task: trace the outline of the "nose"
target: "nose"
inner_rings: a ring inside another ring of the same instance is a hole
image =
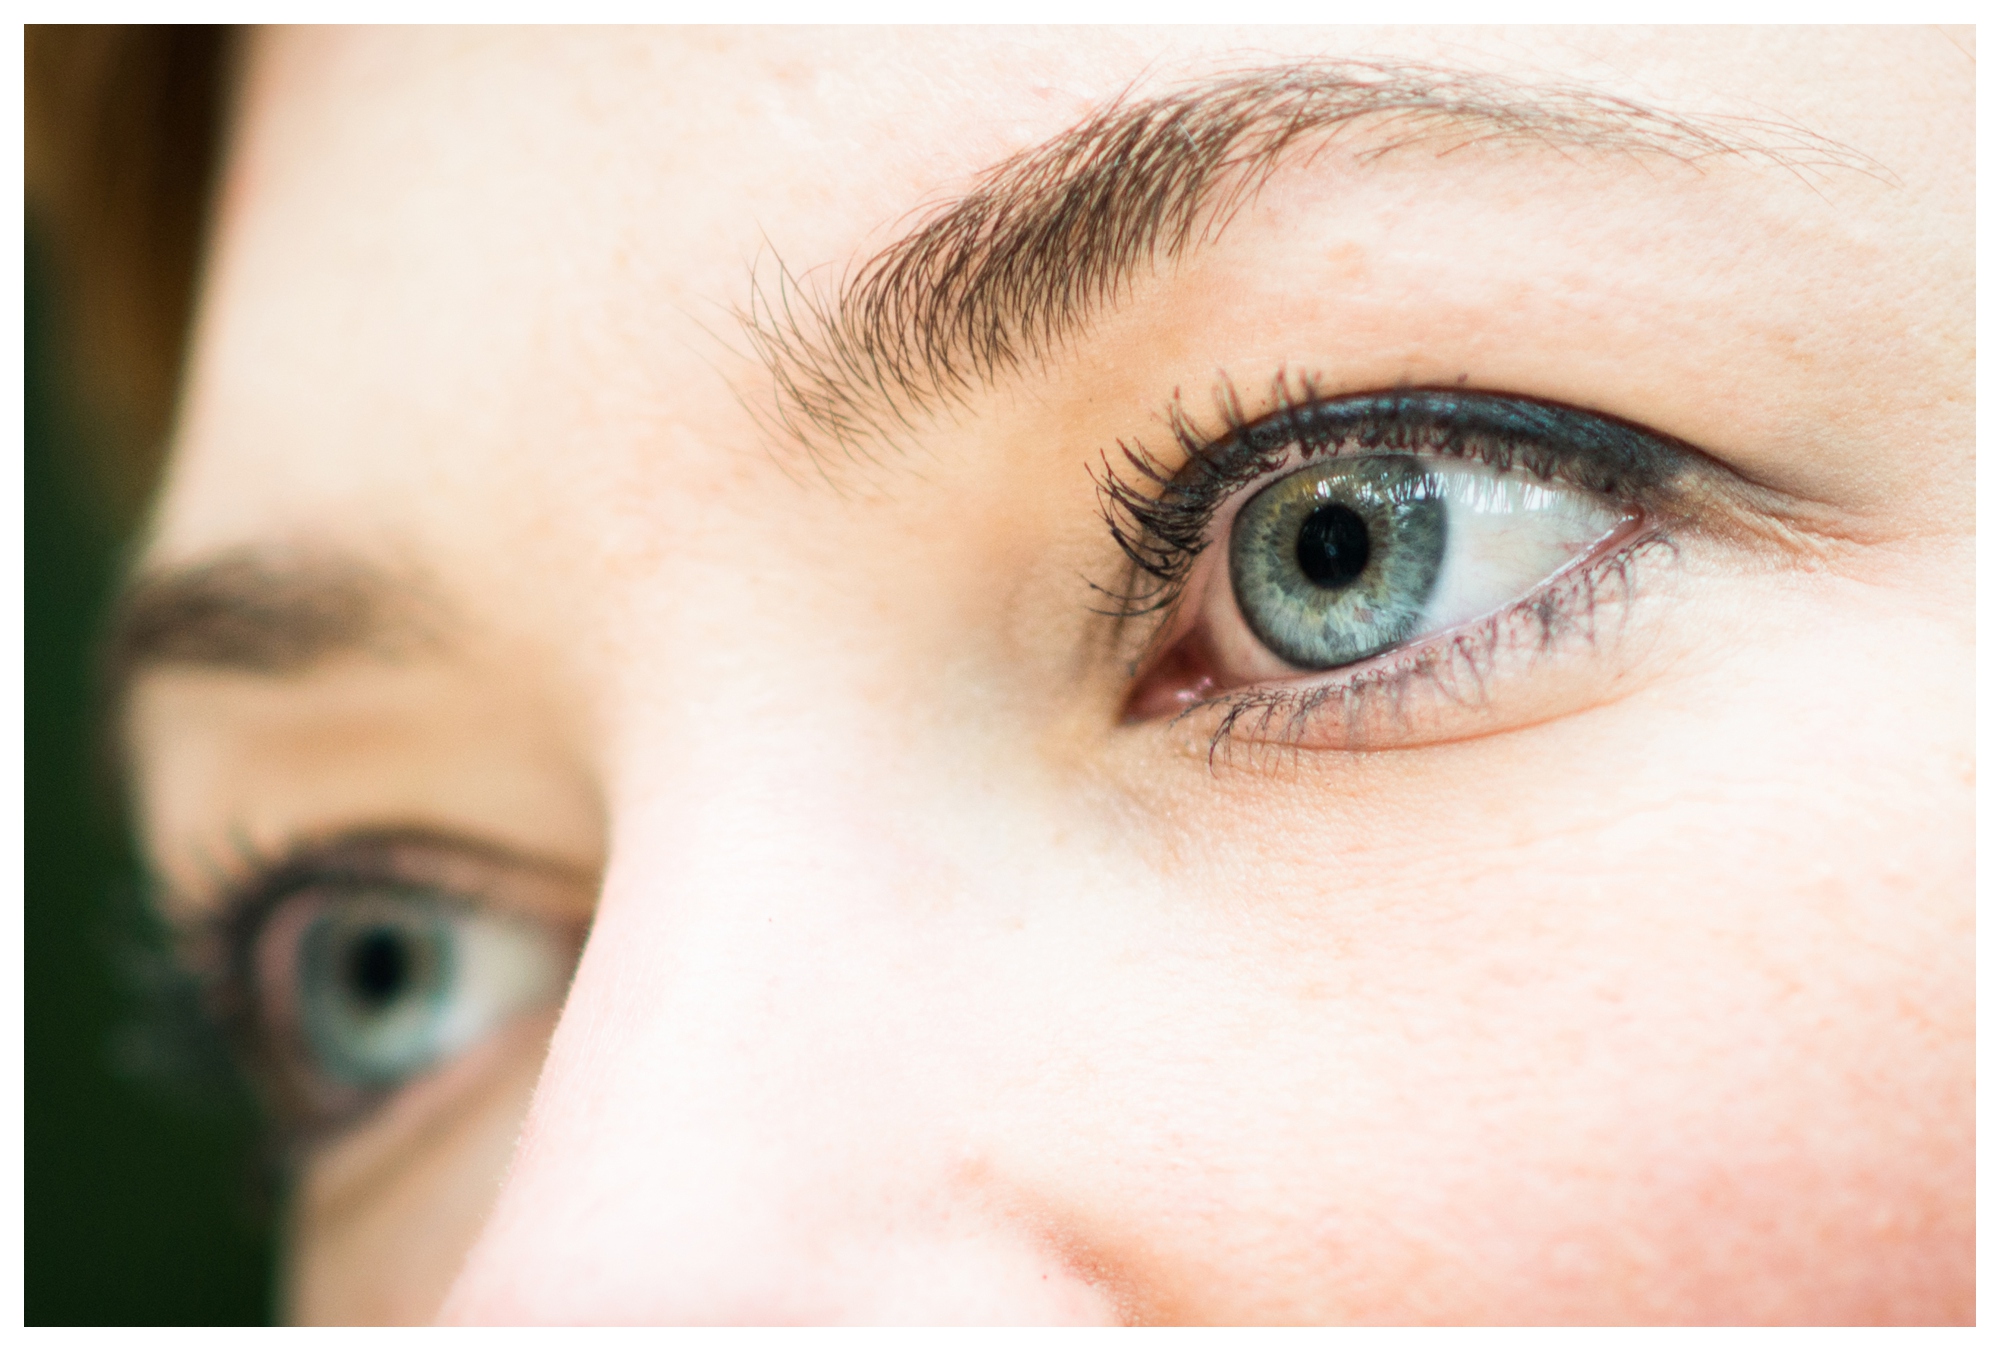
[[[1004,1107],[1009,1085],[1033,1077],[1035,1006],[1024,994],[1003,889],[979,883],[910,802],[885,801],[880,759],[746,757],[738,746],[726,761],[750,766],[628,803],[619,813],[601,905],[499,1198],[440,1314],[454,1323],[1115,1323],[1120,1306],[1088,1241],[1050,1193]],[[850,765],[874,765],[863,784]]]

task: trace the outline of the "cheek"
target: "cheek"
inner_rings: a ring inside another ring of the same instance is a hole
[[[1098,1316],[1108,1286],[1122,1316],[1177,1321],[1854,1321],[1939,1317],[1970,1284],[1970,964],[1953,916],[1968,892],[1951,859],[1900,881],[1866,869],[1891,834],[1936,840],[1935,805],[1918,793],[1888,820],[1876,793],[1844,798],[1813,782],[1847,690],[1801,698],[1825,663],[1826,625],[1802,624],[1803,646],[1765,642],[1753,671],[1703,664],[1653,695],[1510,735],[1407,752],[1238,768],[1155,764],[1153,796],[1078,793],[1006,748],[946,744],[892,722],[714,718],[681,728],[623,808],[605,898],[507,1194],[481,1247],[493,1289],[614,1274],[635,1300],[678,1280],[679,1309],[848,1311],[879,1282],[940,1283],[908,1251],[945,1252],[1039,1292],[1045,1270],[1075,1282],[1064,1316]],[[315,1318],[428,1317],[489,1207],[534,1072],[530,1053],[371,1185],[309,1188],[299,1227],[296,1309]],[[1898,762],[1886,731],[1867,754],[1874,764]]]
[[[1236,932],[1229,989],[1184,982],[1150,996],[1191,1010],[1170,1053],[1106,1102],[1157,1102],[1175,1147],[1146,1154],[1127,1139],[1116,1219],[1145,1226],[1179,1289],[1232,1291],[1262,1318],[1483,1321],[1861,1321],[1937,1317],[1964,1282],[1969,1245],[1970,1110],[1968,994],[1946,925],[1926,918],[1932,942],[1910,942],[1911,897],[1798,885],[1782,858],[1757,866],[1723,844],[1744,813],[1696,808],[1674,819],[1513,846],[1484,840],[1445,867],[1352,854],[1217,873],[1208,900],[1263,915],[1256,930]],[[1745,864],[1725,888],[1714,875],[1718,857]]]
[[[1150,851],[1170,889],[1145,966],[1160,977],[1128,1003],[1171,1012],[1172,1039],[1100,1058],[1123,1082],[1103,1096],[1098,1132],[1126,1137],[1114,1161],[1071,1159],[1095,1178],[1106,1224],[1151,1251],[1164,1288],[1232,1291],[1230,1314],[1314,1321],[1928,1321],[1969,1316],[1973,1120],[1969,692],[1957,633],[1881,595],[1827,579],[1701,606],[1687,652],[1616,703],[1510,734],[1401,753],[1308,760],[1254,755],[1163,786],[1148,800],[1163,832]],[[1137,1133],[1119,1103],[1148,1103],[1168,1129]],[[1179,976],[1163,951],[1176,926],[1182,934]]]

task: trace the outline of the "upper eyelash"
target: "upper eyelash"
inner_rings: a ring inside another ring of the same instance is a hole
[[[1423,450],[1442,455],[1477,458],[1501,471],[1520,467],[1547,481],[1559,478],[1607,496],[1632,499],[1654,493],[1702,457],[1696,448],[1607,416],[1505,394],[1421,387],[1325,398],[1313,377],[1281,371],[1273,383],[1270,412],[1251,418],[1227,376],[1220,377],[1214,398],[1224,429],[1218,436],[1201,433],[1178,392],[1163,415],[1183,466],[1176,472],[1142,444],[1118,442],[1119,457],[1135,478],[1124,478],[1108,453],[1101,455],[1097,480],[1100,514],[1129,565],[1122,589],[1092,586],[1114,602],[1109,614],[1122,622],[1173,608],[1189,572],[1205,547],[1214,514],[1234,492],[1282,466],[1296,451],[1305,460],[1344,444],[1363,449]]]

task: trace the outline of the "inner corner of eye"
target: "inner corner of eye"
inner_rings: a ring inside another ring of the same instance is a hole
[[[1151,661],[1143,665],[1119,720],[1126,724],[1142,723],[1176,715],[1213,695],[1220,686],[1219,672],[1200,630],[1184,635]]]

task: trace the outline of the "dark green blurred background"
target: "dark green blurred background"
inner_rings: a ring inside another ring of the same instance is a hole
[[[125,535],[132,527],[90,473],[92,434],[64,379],[61,297],[30,222],[26,256],[25,371],[25,1319],[30,1324],[220,1324],[264,1322],[271,1311],[270,1203],[253,1165],[256,1137],[247,1099],[227,1078],[189,1076],[208,1062],[169,1053],[187,1039],[148,1015],[150,975],[137,872],[114,780],[105,767],[90,678],[92,651]]]

